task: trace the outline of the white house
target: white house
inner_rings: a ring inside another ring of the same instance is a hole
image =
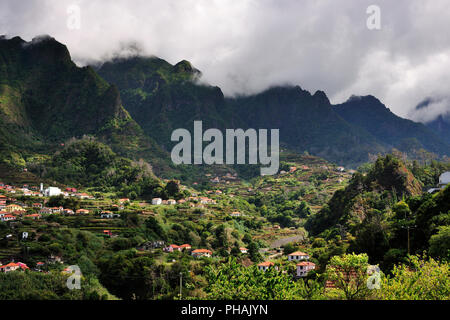
[[[289,261],[293,261],[308,260],[309,259],[309,255],[308,254],[303,252],[297,251],[298,252],[294,252],[288,255],[288,259]]]
[[[49,197],[54,196],[59,196],[62,192],[59,188],[55,187],[50,187],[46,189],[45,190],[44,192],[45,196]]]
[[[315,264],[311,262],[307,261],[304,261],[297,264],[297,277],[306,277],[309,271],[314,270],[315,268]]]
[[[450,172],[444,172],[439,178],[439,186],[442,190],[443,189],[448,185],[450,184]]]
[[[162,199],[160,198],[153,198],[152,201],[152,205],[158,205],[162,204]]]
[[[263,262],[259,264],[258,263],[258,268],[260,271],[264,271],[264,272],[268,270],[269,268],[274,266],[274,263],[269,261],[265,261],[267,262]]]
[[[211,257],[212,255],[212,251],[205,249],[196,249],[191,252],[191,255],[196,258],[203,257]]]

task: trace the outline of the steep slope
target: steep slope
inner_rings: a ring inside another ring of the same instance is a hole
[[[431,152],[441,155],[450,155],[450,146],[444,142],[441,138],[424,125],[416,122],[398,117],[377,99],[372,96],[367,96],[363,97],[352,97],[347,102],[335,106],[335,110],[342,118],[356,126],[358,126],[372,134],[379,142],[389,148],[394,147],[405,152],[409,152],[423,148]]]
[[[196,79],[200,76],[200,72],[191,66],[190,62],[182,61],[173,66],[164,60],[154,57],[147,58],[141,57],[134,57],[127,59],[118,59],[105,63],[98,69],[98,73],[109,82],[118,86],[125,106],[147,134],[152,137],[168,151],[171,145],[170,138],[172,131],[178,128],[192,129],[194,120],[202,120],[204,127],[212,127],[225,128],[224,113],[226,109],[224,103],[224,96],[219,88],[210,86],[197,84]]]
[[[15,154],[24,159],[35,153],[51,153],[58,149],[59,145],[69,138],[90,135],[96,136],[100,140],[109,144],[119,154],[130,157],[143,157],[149,160],[155,160],[156,165],[167,166],[161,160],[168,157],[152,140],[145,136],[140,128],[123,107],[118,89],[105,81],[90,67],[79,68],[72,61],[66,46],[47,36],[43,36],[27,42],[18,37],[10,39],[0,38],[0,125],[2,148],[7,155]],[[3,154],[3,160],[8,157]]]
[[[337,163],[344,163],[348,165],[354,165],[366,161],[369,153],[383,152],[384,150],[370,134],[346,122],[335,112],[324,92],[319,91],[312,95],[307,91],[297,87],[275,87],[253,96],[228,100],[233,109],[233,113],[238,115],[246,126],[252,128],[280,128],[280,140],[289,147],[298,152],[307,152]]]
[[[192,129],[193,120],[202,120],[204,128],[212,127],[221,129],[230,128],[280,128],[280,141],[290,148],[299,152],[307,151],[335,162],[354,165],[366,161],[369,153],[376,153],[385,151],[370,134],[348,123],[335,113],[328,99],[322,91],[313,95],[298,87],[283,87],[273,88],[254,96],[225,99],[220,88],[200,84],[196,81],[201,74],[189,62],[183,61],[173,66],[161,59],[154,57],[135,57],[127,59],[117,59],[102,65],[98,70],[99,74],[108,81],[118,86],[125,106],[148,135],[152,137],[166,149],[170,148],[170,133],[177,128]]]
[[[448,144],[450,145],[450,114],[446,114],[448,115],[440,115],[434,120],[430,122],[426,123],[426,126],[432,130],[443,140]]]
[[[413,196],[420,195],[422,191],[421,184],[406,167],[404,163],[390,155],[378,158],[369,172],[364,176],[358,172],[354,175],[349,184],[345,189],[336,191],[329,203],[319,212],[308,220],[305,226],[310,233],[317,235],[329,228],[334,228],[339,224],[347,227],[350,231],[355,229],[374,209],[379,210],[385,209],[388,205],[393,204],[404,196]]]

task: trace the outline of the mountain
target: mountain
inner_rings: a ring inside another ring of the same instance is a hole
[[[448,116],[440,115],[434,120],[430,122],[426,123],[426,126],[432,130],[437,134],[445,141],[449,144],[450,144],[450,114],[446,115]]]
[[[315,235],[319,234],[329,228],[335,228],[339,224],[344,225],[350,230],[356,230],[358,226],[366,217],[372,213],[374,208],[378,210],[382,210],[406,196],[416,196],[422,194],[422,188],[420,183],[402,161],[388,154],[387,156],[378,158],[366,175],[359,173],[354,174],[349,184],[346,188],[336,191],[326,206],[318,213],[310,217],[305,226],[310,233]]]
[[[355,167],[369,159],[369,155],[389,152],[392,147],[407,151],[424,148],[440,155],[450,154],[450,147],[438,136],[425,126],[396,116],[374,97],[353,98],[341,105],[333,106],[323,91],[312,94],[298,86],[273,87],[255,95],[226,98],[219,87],[200,82],[201,72],[184,60],[174,65],[160,58],[138,56],[114,59],[95,67],[79,67],[75,65],[65,45],[46,35],[27,42],[18,37],[10,39],[0,37],[0,162],[23,167],[30,163],[40,162],[62,149],[62,145],[70,140],[88,135],[107,145],[119,156],[136,160],[143,159],[151,164],[155,173],[160,176],[196,180],[206,169],[201,166],[175,166],[170,162],[169,152],[175,143],[170,141],[171,133],[178,128],[192,129],[194,120],[203,120],[203,130],[210,128],[253,128],[279,129],[282,147],[300,153],[307,152],[338,164]],[[246,167],[245,172],[257,172]]]
[[[203,120],[204,127],[225,128],[224,116],[226,109],[224,96],[220,88],[198,84],[196,81],[201,73],[186,61],[182,61],[173,66],[164,60],[154,57],[134,57],[126,59],[118,59],[105,63],[98,69],[98,73],[105,79],[118,87],[124,104],[131,115],[140,125],[147,134],[153,138],[166,150],[170,150],[171,146],[170,138],[172,131],[178,128],[192,128],[194,120]]]
[[[118,154],[132,158],[142,157],[148,160],[153,160],[158,171],[167,166],[168,155],[163,152],[152,139],[144,135],[142,130],[123,107],[118,88],[104,80],[90,67],[78,68],[72,60],[66,46],[47,36],[42,36],[27,42],[18,37],[10,39],[0,38],[0,122],[2,161],[12,164],[23,163],[36,154],[50,154],[58,149],[69,138],[90,135],[111,146]]]
[[[98,73],[105,79],[118,87],[125,106],[147,134],[156,140],[166,150],[170,150],[170,135],[173,130],[179,128],[192,129],[193,120],[203,120],[203,128],[217,128],[221,129],[232,128],[257,128],[280,129],[280,142],[298,152],[306,151],[336,162],[348,164],[356,164],[366,161],[369,153],[376,153],[385,151],[369,133],[348,123],[335,112],[325,94],[321,91],[313,95],[299,87],[277,87],[249,97],[225,98],[220,88],[198,83],[197,79],[201,73],[186,60],[174,65],[155,57],[133,57],[126,59],[118,59],[105,63],[98,69]]]
[[[352,165],[366,161],[369,153],[383,152],[384,150],[369,133],[347,122],[333,110],[333,107],[324,92],[318,90],[314,95],[296,85],[295,87],[275,87],[253,96],[227,100],[233,109],[233,113],[238,115],[247,128],[280,128],[280,141],[297,152],[307,152],[337,163]]]
[[[375,137],[379,143],[389,149],[393,147],[405,152],[409,152],[422,148],[434,153],[441,155],[450,155],[450,145],[445,142],[440,136],[436,134],[426,126],[397,116],[376,98],[372,96],[356,97],[354,96],[344,103],[334,106],[336,112],[344,119],[350,123],[365,130]]]

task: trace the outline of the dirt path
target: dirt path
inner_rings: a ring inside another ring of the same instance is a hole
[[[298,236],[293,236],[276,240],[271,243],[270,248],[278,248],[283,246],[289,243],[294,242],[302,241],[304,238],[304,236],[302,235],[296,235]]]

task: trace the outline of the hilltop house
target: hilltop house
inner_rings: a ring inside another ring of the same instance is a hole
[[[45,188],[44,195],[48,197],[54,196],[58,196],[62,193],[61,189],[60,189],[56,187],[50,187],[46,189]]]
[[[10,204],[12,205],[9,205],[5,207],[5,211],[11,213],[15,211],[27,211],[24,208],[19,205],[15,204]]]
[[[191,255],[196,258],[203,257],[211,257],[212,255],[212,251],[205,249],[196,249],[191,252]]]
[[[29,214],[31,215],[26,215],[25,218],[34,219],[32,220],[40,219],[42,216],[39,214]]]
[[[268,270],[271,267],[275,265],[273,262],[267,261],[265,262],[259,263],[257,266],[260,271],[264,271],[264,272]]]
[[[9,272],[19,270],[17,269],[24,270],[29,269],[27,265],[23,263],[20,262],[16,263],[12,262],[8,264],[0,266],[0,272]]]
[[[439,178],[439,188],[443,189],[448,185],[450,184],[450,172],[444,172]]]
[[[183,250],[191,250],[192,248],[190,244],[184,244],[179,247]]]
[[[450,172],[446,172],[442,174],[441,174],[439,178],[439,183],[437,188],[432,188],[428,190],[428,193],[433,193],[438,192],[443,189],[448,185],[450,184]]]
[[[63,209],[63,214],[68,215],[73,215],[74,213],[74,211],[70,209]]]
[[[168,205],[175,205],[176,204],[176,200],[172,199],[168,199],[167,202]]]
[[[163,249],[166,252],[172,252],[176,250],[178,251],[182,251],[182,250],[181,246],[175,245],[176,244],[172,244],[167,247]]]
[[[8,221],[12,221],[16,220],[16,217],[10,214],[1,214],[0,217],[0,221],[4,222]]]
[[[248,249],[244,247],[241,247],[239,248],[241,253],[243,254],[247,254],[248,253]]]
[[[160,198],[153,198],[152,201],[152,205],[158,205],[162,204],[162,199]]]
[[[301,262],[296,265],[297,267],[297,277],[306,277],[309,272],[310,271],[315,269],[315,264],[311,262],[307,261],[302,261],[304,262]]]
[[[297,251],[298,252],[294,252],[288,255],[288,261],[294,261],[307,260],[309,259],[309,255],[308,254],[303,252]]]

